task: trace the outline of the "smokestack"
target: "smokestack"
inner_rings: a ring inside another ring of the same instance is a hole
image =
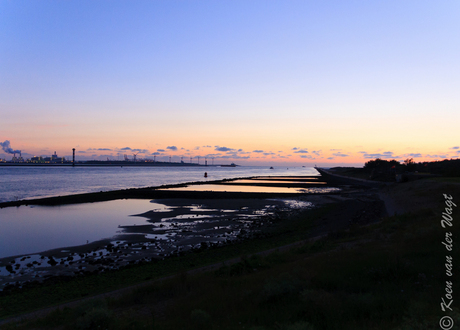
[[[5,142],[0,142],[0,146],[2,147],[3,151],[7,153],[12,154],[15,156],[16,153],[21,153],[21,151],[19,150],[13,150],[10,145],[10,141],[8,140],[3,141]]]
[[[72,166],[75,166],[75,148],[73,148],[72,151],[73,151],[73,155]]]

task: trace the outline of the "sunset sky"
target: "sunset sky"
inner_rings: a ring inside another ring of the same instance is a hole
[[[24,158],[40,155],[49,156],[56,151],[59,156],[71,157],[73,147],[77,149],[77,159],[122,159],[124,155],[163,160],[196,157],[214,157],[216,163],[235,163],[245,165],[289,164],[294,165],[362,165],[368,160],[377,158],[424,161],[458,158],[460,151],[460,1],[254,1],[152,1],[47,1],[0,0],[0,141],[4,147],[0,152],[0,158],[9,160],[13,156],[6,151],[21,150]]]

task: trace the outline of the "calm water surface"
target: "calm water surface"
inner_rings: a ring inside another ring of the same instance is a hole
[[[255,176],[297,176],[320,175],[312,168],[276,168],[272,170],[267,167],[239,167],[231,168],[209,167],[186,167],[182,168],[160,167],[115,167],[0,167],[0,202],[80,193],[162,185],[198,181],[209,181],[221,179]],[[40,206],[29,206],[11,207],[0,209],[0,258],[15,255],[30,254],[61,247],[80,245],[98,240],[115,236],[120,232],[119,225],[140,225],[147,224],[146,219],[130,215],[163,208],[162,204],[152,203],[148,200],[117,200],[104,202],[50,207]],[[208,172],[208,177],[204,179],[204,172]]]
[[[197,181],[210,181],[219,179],[269,175],[273,176],[286,175],[292,176],[299,175],[320,175],[317,171],[310,167],[295,167],[291,168],[281,167],[276,167],[272,170],[267,167],[253,167],[249,166],[227,167],[128,167],[25,167],[0,167],[0,202],[91,192],[116,190],[120,189],[146,187]],[[204,179],[204,172],[208,172],[208,177]]]
[[[110,238],[120,233],[119,225],[141,225],[148,224],[145,218],[130,216],[151,210],[164,210],[164,205],[150,202],[149,200],[139,200],[131,199],[92,203],[57,206],[29,206],[11,207],[0,209],[0,258],[15,255],[35,253],[61,247],[76,246],[106,238]]]

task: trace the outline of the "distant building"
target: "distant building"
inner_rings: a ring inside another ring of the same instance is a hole
[[[30,161],[30,162],[35,163],[43,163],[44,161],[44,159],[40,156],[35,156],[31,158]]]
[[[16,155],[14,155],[11,161],[14,163],[20,163],[24,162],[24,160],[22,156],[16,157]]]
[[[51,163],[63,163],[65,162],[65,158],[63,157],[58,157],[56,153],[56,150],[53,155],[52,154],[51,158],[48,157],[45,159]]]
[[[58,156],[55,151],[55,153],[50,157],[35,156],[30,159],[29,162],[34,163],[52,163],[54,164],[67,162],[66,161],[64,157],[58,157]]]

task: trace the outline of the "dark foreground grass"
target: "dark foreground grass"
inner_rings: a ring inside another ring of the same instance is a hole
[[[45,318],[21,326],[9,325],[4,329],[179,329],[250,329],[254,330],[275,329],[439,329],[439,319],[445,315],[451,316],[458,327],[460,323],[458,304],[450,311],[442,312],[440,306],[441,298],[445,296],[446,280],[456,280],[446,276],[446,254],[458,255],[458,249],[448,253],[441,243],[444,239],[446,231],[439,223],[442,209],[437,212],[427,209],[415,213],[385,218],[382,222],[364,227],[355,227],[283,252],[276,252],[266,256],[245,257],[241,262],[214,271],[192,276],[182,272],[171,279],[134,290],[120,298],[105,299],[89,301],[76,308],[67,308],[54,312]],[[307,231],[307,221],[300,221],[302,214],[276,238],[303,236],[301,229]],[[459,226],[450,227],[455,238],[459,237]],[[255,245],[268,247],[270,239],[266,238]],[[459,268],[454,256],[454,275]],[[252,248],[240,246],[241,252]]]

